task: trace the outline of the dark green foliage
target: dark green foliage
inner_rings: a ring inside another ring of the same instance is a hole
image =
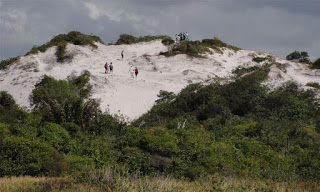
[[[260,66],[255,66],[247,68],[239,67],[238,67],[234,70],[231,72],[237,74],[237,76],[240,76],[245,74],[248,73],[255,71],[260,68],[258,67]]]
[[[175,43],[175,41],[171,38],[167,37],[169,38],[166,38],[162,40],[162,44],[167,45],[171,45]]]
[[[233,50],[236,51],[241,50],[238,48],[230,45],[223,42],[217,38],[213,38],[215,39],[203,39],[202,42],[196,41],[183,41],[180,43],[174,44],[174,45],[170,51],[166,52],[161,52],[160,55],[171,56],[173,56],[179,54],[185,54],[189,56],[196,57],[204,57],[200,54],[203,54],[207,52],[210,52],[209,48],[211,48],[219,52],[221,52],[220,48],[228,48]]]
[[[264,61],[268,59],[269,58],[263,57],[256,57],[251,60],[258,63],[259,63]]]
[[[209,51],[208,47],[204,46],[198,42],[194,41],[182,41],[182,42],[178,44],[174,44],[171,51],[165,52],[160,52],[160,55],[171,56],[173,56],[179,54],[186,54],[193,57],[202,57],[201,54],[202,54]]]
[[[40,110],[43,115],[43,121],[54,122],[56,123],[73,122],[82,128],[86,128],[88,129],[94,120],[93,118],[99,110],[98,103],[92,99],[87,99],[90,95],[92,87],[89,83],[90,75],[86,70],[83,74],[77,77],[69,77],[68,81],[62,80],[56,80],[51,77],[45,76],[35,87],[33,91],[31,96],[31,100],[36,109]]]
[[[67,150],[65,149],[70,139],[69,133],[62,127],[60,125],[52,123],[47,123],[42,127],[40,129],[39,134],[39,138],[43,141],[47,142],[48,143],[52,146],[59,151]]]
[[[265,65],[228,84],[190,84],[177,95],[166,91],[159,92],[159,100],[150,111],[128,126],[124,122],[100,111],[97,102],[89,99],[91,88],[89,82],[90,74],[86,72],[79,76],[70,76],[67,81],[59,81],[46,76],[36,87],[34,97],[37,104],[47,103],[50,109],[38,107],[31,113],[26,113],[22,119],[13,114],[12,121],[0,118],[0,176],[25,174],[34,175],[57,175],[65,173],[78,178],[86,176],[94,170],[108,166],[117,166],[122,173],[135,173],[149,175],[160,174],[193,179],[216,175],[278,180],[299,179],[320,181],[320,112],[319,99],[314,91],[301,89],[292,82],[272,91],[261,85],[268,75],[269,65]],[[19,110],[9,94],[4,94],[0,107],[2,113]],[[54,114],[54,118],[49,123],[45,121],[50,114]]]
[[[115,142],[114,137],[106,135],[107,134],[99,135],[88,132],[79,132],[72,138],[69,144],[71,147],[69,154],[73,155],[71,156],[76,156],[89,158],[93,161],[95,166],[100,167],[109,164],[114,164],[120,156],[119,152],[115,148]],[[90,162],[88,158],[87,160]]]
[[[4,91],[1,91],[0,94],[0,105],[6,109],[9,110],[15,108],[17,108],[17,106],[12,96],[8,93]]]
[[[58,62],[62,62],[66,59],[69,59],[73,57],[69,55],[70,56],[65,55],[66,49],[66,47],[68,43],[67,41],[63,41],[59,43],[57,48],[57,52],[56,55],[57,53]]]
[[[0,70],[6,69],[8,66],[17,61],[21,58],[20,57],[16,57],[14,58],[10,58],[6,60],[2,60],[0,63]]]
[[[320,89],[320,84],[315,82],[310,82],[306,84],[306,86],[313,87],[317,89]]]
[[[157,96],[160,98],[154,102],[158,103],[156,104],[159,104],[169,101],[176,96],[175,95],[173,92],[169,92],[164,90],[160,90],[159,94]]]
[[[59,175],[66,171],[68,166],[66,160],[63,156],[59,154],[49,145],[45,143],[36,141],[32,141],[24,138],[16,137],[8,137],[0,141],[0,176],[11,175],[29,175],[33,176],[42,175]]]
[[[0,122],[8,123],[12,123],[17,122],[22,120],[27,116],[25,111],[21,110],[20,108],[15,102],[12,96],[6,92],[5,91],[1,91],[0,94]]]
[[[286,59],[289,60],[290,60],[294,61],[299,62],[310,64],[311,62],[310,60],[307,52],[303,52],[295,51],[286,56]]]
[[[170,37],[166,36],[147,36],[135,37],[131,35],[127,34],[121,34],[119,37],[119,38],[116,43],[116,45],[127,44],[131,44],[145,42],[149,42],[155,40],[159,40],[164,39],[162,40],[166,39],[166,41],[171,40],[173,40]]]
[[[320,58],[319,58],[313,63],[312,68],[316,69],[320,69]]]
[[[216,37],[212,39],[204,39],[202,40],[202,44],[207,45],[214,49],[219,48],[226,47],[224,48],[234,49],[232,50],[236,51],[240,50],[240,48],[230,45],[220,40],[220,39]]]
[[[60,34],[56,36],[48,42],[47,43],[37,47],[34,47],[25,55],[36,54],[40,51],[40,52],[44,52],[49,48],[54,46],[58,46],[57,57],[58,55],[58,61],[62,62],[63,61],[65,46],[69,43],[76,45],[89,45],[94,48],[99,48],[93,43],[98,42],[103,43],[103,42],[99,37],[91,35],[86,35],[81,33],[77,31],[72,31],[67,34]]]

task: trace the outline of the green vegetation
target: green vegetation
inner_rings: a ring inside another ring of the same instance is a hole
[[[57,57],[59,62],[62,62],[67,59],[72,59],[72,55],[68,55],[68,56],[65,54],[67,45],[68,43],[67,41],[63,41],[59,43],[57,49]]]
[[[142,190],[159,191],[172,189],[185,191],[186,187],[195,191],[210,190],[274,190],[275,185],[284,190],[299,189],[315,191],[319,190],[320,168],[320,111],[319,100],[313,90],[300,90],[296,84],[291,83],[272,91],[261,85],[268,75],[268,66],[264,66],[228,84],[213,84],[207,85],[191,84],[176,95],[171,92],[160,91],[157,102],[153,108],[130,125],[125,124],[122,119],[100,112],[97,100],[90,99],[91,87],[89,83],[90,73],[84,72],[79,76],[71,76],[64,80],[59,80],[46,76],[36,85],[30,98],[35,108],[32,112],[26,112],[18,106],[7,92],[0,92],[0,176],[18,176],[22,175],[41,176],[67,176],[60,185],[58,180],[54,186],[52,180],[37,182],[32,189],[61,190],[61,186],[71,191],[76,187],[86,190],[90,187],[98,191],[119,191]],[[228,185],[223,184],[229,179],[234,181]]]
[[[21,58],[20,57],[16,57],[14,58],[10,58],[6,60],[2,60],[0,63],[0,70],[3,70],[7,68],[8,66],[17,61]]]
[[[43,177],[10,177],[0,178],[0,191],[21,192],[33,191],[46,192],[56,191],[73,192],[83,192],[94,191],[98,192],[113,191],[121,192],[134,191],[151,191],[155,192],[172,191],[184,192],[207,191],[224,191],[228,192],[235,191],[242,191],[246,192],[255,191],[282,191],[299,192],[303,191],[318,192],[320,189],[319,183],[311,181],[295,183],[285,182],[279,182],[267,180],[254,180],[250,178],[241,178],[237,179],[230,177],[222,177],[216,176],[199,180],[191,181],[184,179],[177,179],[167,176],[159,176],[145,177],[138,174],[126,175],[120,174],[114,171],[106,169],[108,170],[92,172],[86,178],[87,182],[79,182],[71,178],[65,177],[58,178],[54,177],[49,178]]]
[[[128,44],[132,44],[144,42],[148,42],[156,40],[162,40],[166,39],[167,40],[171,39],[172,40],[169,36],[147,36],[135,37],[131,35],[127,34],[121,34],[119,38],[115,44],[117,45]]]
[[[236,51],[240,50],[240,48],[236,47],[221,41],[219,38],[216,37],[212,39],[204,39],[202,40],[202,44],[203,44],[212,48],[216,50],[219,50],[221,48],[228,48],[233,50]]]
[[[251,60],[258,63],[259,63],[264,61],[268,59],[267,57],[256,57]]]
[[[289,60],[297,62],[300,62],[310,64],[311,62],[309,58],[309,56],[307,52],[301,51],[303,52],[295,51],[286,56],[286,59]]]
[[[320,84],[315,82],[310,82],[306,84],[306,86],[313,87],[317,89],[320,89]]]
[[[320,58],[319,58],[313,63],[312,68],[316,69],[320,69]]]
[[[161,52],[160,55],[164,55],[168,57],[173,56],[179,54],[185,54],[189,56],[196,57],[204,57],[200,54],[203,54],[207,52],[210,52],[209,48],[211,48],[218,52],[222,52],[221,48],[228,48],[233,50],[236,51],[240,50],[240,49],[234,46],[232,46],[223,42],[217,38],[213,38],[215,39],[203,39],[202,42],[198,41],[182,41],[182,42],[178,44],[174,44],[171,50],[167,52]]]
[[[241,67],[237,67],[234,71],[233,69],[232,73],[237,74],[238,77],[251,72],[258,70],[260,67],[258,66],[254,66],[252,67],[247,68]]]
[[[162,40],[162,44],[167,45],[171,45],[175,43],[175,42],[172,38],[168,37]]]
[[[77,31],[72,31],[67,34],[60,34],[56,36],[47,43],[37,47],[33,47],[26,55],[37,54],[40,50],[40,52],[44,52],[49,48],[54,46],[58,46],[57,51],[57,57],[59,62],[63,62],[64,60],[65,59],[69,59],[73,57],[71,55],[67,56],[65,54],[65,50],[68,43],[76,45],[88,45],[92,47],[93,48],[98,48],[96,44],[95,46],[95,42],[97,42],[103,43],[103,41],[98,36],[88,35],[83,34]]]

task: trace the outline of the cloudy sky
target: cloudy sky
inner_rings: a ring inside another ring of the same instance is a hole
[[[320,0],[0,0],[0,60],[24,54],[30,50],[33,45],[42,45],[57,35],[75,30],[88,34],[92,33],[101,37],[105,43],[115,42],[121,33],[128,33],[136,36],[151,35],[168,35],[173,37],[176,33],[185,31],[189,33],[189,37],[193,40],[216,37],[228,43],[242,48],[271,53],[283,57],[296,50],[301,51],[307,51],[313,60],[320,57]]]

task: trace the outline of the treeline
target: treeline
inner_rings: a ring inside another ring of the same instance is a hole
[[[267,78],[268,68],[259,69],[229,84],[213,84],[209,85],[193,84],[188,86],[177,95],[164,91],[159,92],[159,98],[152,109],[130,125],[126,125],[120,117],[116,118],[99,110],[99,104],[96,100],[90,99],[91,87],[89,83],[90,73],[86,72],[77,77],[70,77],[65,81],[45,76],[35,87],[30,98],[34,107],[33,112],[26,112],[18,106],[7,92],[0,92],[0,176],[11,175],[69,175],[80,178],[92,170],[112,166],[127,173],[136,173],[147,175],[163,174],[193,179],[216,174],[228,176],[284,180],[293,179],[320,180],[320,117],[319,102],[314,91],[300,89],[293,82],[270,92],[261,82]]]

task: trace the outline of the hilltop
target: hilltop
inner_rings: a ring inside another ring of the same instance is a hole
[[[264,84],[272,88],[278,87],[288,81],[293,81],[304,87],[309,83],[320,83],[320,70],[312,70],[305,64],[288,61],[272,55],[251,50],[237,49],[226,46],[222,46],[218,48],[208,48],[197,57],[190,56],[186,54],[178,54],[171,56],[166,56],[162,53],[168,52],[168,46],[161,43],[161,39],[145,42],[141,41],[126,42],[134,44],[124,44],[118,41],[118,45],[105,45],[99,37],[94,37],[93,41],[89,41],[90,37],[85,36],[86,41],[81,41],[68,38],[60,43],[57,39],[66,38],[68,35],[59,35],[45,45],[33,49],[27,54],[14,62],[8,67],[0,72],[0,90],[8,91],[14,98],[19,105],[30,108],[29,96],[36,83],[45,75],[51,76],[57,79],[65,79],[71,75],[78,75],[85,70],[91,73],[90,81],[93,86],[92,98],[100,100],[100,106],[103,111],[108,111],[113,114],[121,114],[132,120],[147,112],[154,104],[160,90],[177,93],[190,83],[206,83],[231,81],[244,74],[266,65],[270,68],[269,77]],[[104,62],[114,62],[114,74],[104,74]],[[130,66],[138,67],[140,72],[137,79],[130,77],[129,72]],[[63,60],[59,56],[61,47],[65,46]],[[124,50],[124,59],[120,60],[120,52]],[[168,36],[159,36],[163,39]],[[256,57],[263,60],[255,60]]]

